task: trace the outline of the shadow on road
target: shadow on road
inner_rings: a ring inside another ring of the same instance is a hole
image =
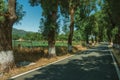
[[[82,56],[81,58],[81,55],[86,54],[90,54],[94,52],[98,54],[103,54],[103,52],[101,51],[97,51],[97,52],[93,50],[94,51],[88,51],[90,50],[86,51],[82,53],[76,54],[77,58],[74,58],[70,60],[66,63],[59,62],[59,63],[52,65],[51,65],[48,67],[43,68],[36,71],[36,74],[29,77],[30,78],[23,79],[26,80],[118,80],[118,78],[113,65],[112,59],[110,55],[94,56],[95,55]]]

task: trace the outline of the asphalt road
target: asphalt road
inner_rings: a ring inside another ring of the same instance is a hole
[[[108,48],[106,45],[100,45],[99,47],[93,48],[79,53],[67,59],[60,61],[56,63],[43,68],[37,70],[30,73],[26,74],[22,76],[17,77],[17,78],[11,80],[119,80],[118,77],[118,75],[116,71],[115,66],[114,66],[112,57]]]

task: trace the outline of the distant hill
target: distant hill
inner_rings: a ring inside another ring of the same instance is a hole
[[[13,28],[12,33],[12,35],[17,35],[21,37],[25,36],[27,33],[35,33],[31,31],[27,31],[19,29]]]
[[[27,32],[26,31],[13,28],[12,33],[13,35],[17,35],[22,36],[26,35]]]

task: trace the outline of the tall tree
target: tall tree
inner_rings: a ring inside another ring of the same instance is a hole
[[[25,14],[25,12],[23,10],[22,5],[19,4],[15,1],[17,0],[8,0],[4,1],[6,0],[1,0],[0,3],[0,67],[2,72],[6,71],[10,71],[8,70],[11,69],[14,65],[14,59],[12,45],[12,28],[14,24],[15,23],[19,23],[19,22],[23,17]]]
[[[94,19],[93,16],[90,16],[95,12],[96,8],[96,0],[86,0],[88,1],[84,0],[81,0],[80,4],[77,9],[75,15],[75,24],[76,28],[80,30],[81,31],[82,30],[81,34],[84,34],[81,36],[84,36],[84,40],[85,38],[87,45],[89,43],[89,39],[88,41],[89,37],[89,36],[92,32],[93,27],[94,23]]]
[[[15,22],[17,18],[16,13],[16,0],[8,0],[7,10],[5,10],[5,8],[6,6],[2,4],[5,4],[4,0],[1,0],[0,3],[0,5],[3,5],[0,10],[2,9],[2,11],[0,15],[1,18],[2,16],[2,19],[0,21],[0,61],[1,71],[7,71],[11,68],[13,67],[14,59],[12,47],[12,27]]]
[[[114,40],[118,40],[117,39],[119,40],[117,44],[119,44],[119,48],[120,46],[120,20],[119,16],[120,18],[120,13],[119,9],[120,5],[120,0],[110,0],[112,1],[106,0],[108,1],[111,12],[112,18],[116,25],[118,25],[118,33],[116,34],[116,38],[118,38]]]
[[[75,12],[77,8],[77,7],[80,3],[80,0],[67,0],[63,1],[65,0],[60,0],[60,5],[61,13],[66,17],[67,15],[67,18],[70,14],[70,23],[69,27],[70,31],[68,37],[68,52],[72,52],[72,43],[74,28],[74,20]]]
[[[102,15],[104,15],[103,19],[104,17],[103,21],[107,23],[105,26],[106,26],[106,31],[108,39],[109,42],[112,43],[112,31],[115,27],[116,25],[113,19],[112,13],[110,7],[108,3],[108,1],[104,0],[104,2],[102,1],[100,5],[101,11],[102,11]]]
[[[51,0],[53,1],[49,0],[30,0],[30,2],[33,6],[36,5],[40,4],[43,10],[43,17],[42,21],[43,23],[42,27],[43,33],[47,40],[48,40],[48,44],[49,50],[48,51],[50,52],[48,52],[50,56],[56,56],[55,43],[56,32],[58,31],[58,27],[57,23],[58,13],[57,15],[58,9],[58,0]]]
[[[98,29],[97,33],[96,31],[98,38],[97,36],[97,41],[100,42],[105,40],[105,36],[107,27],[109,26],[108,23],[108,19],[106,18],[106,14],[104,14],[102,10],[99,11],[95,13],[96,22],[96,26]]]

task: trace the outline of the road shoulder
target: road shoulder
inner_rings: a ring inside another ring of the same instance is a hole
[[[108,47],[110,48],[110,52],[114,63],[113,63],[116,69],[119,79],[120,80],[120,50],[118,49],[114,49],[116,48]]]
[[[119,68],[120,70],[120,50],[119,49],[111,48],[111,49],[116,60]]]

